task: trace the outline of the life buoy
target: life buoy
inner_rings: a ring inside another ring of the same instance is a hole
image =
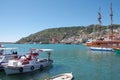
[[[31,70],[34,70],[34,66],[31,66]]]
[[[19,69],[19,72],[23,73],[21,72],[23,72],[23,68],[21,66]]]

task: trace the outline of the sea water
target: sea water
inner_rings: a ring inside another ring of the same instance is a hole
[[[98,52],[92,51],[90,51],[89,48],[81,44],[79,45],[57,44],[3,44],[5,48],[6,47],[17,47],[18,49],[18,53],[23,55],[28,52],[31,48],[35,48],[44,49],[44,48],[53,49],[51,57],[54,61],[52,66],[48,67],[41,71],[39,70],[32,72],[20,74],[8,75],[6,75],[4,71],[0,71],[0,80],[43,80],[50,77],[63,73],[70,72],[72,72],[74,77],[74,80],[119,80],[120,78],[120,55],[117,55],[113,52],[108,52],[106,51],[102,52],[96,51]],[[39,58],[43,58],[47,57],[47,54],[42,52],[41,54],[40,52]]]

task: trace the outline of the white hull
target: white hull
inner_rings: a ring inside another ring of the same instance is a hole
[[[50,78],[44,80],[72,80],[73,78],[73,77],[72,73],[62,73],[64,74],[60,74]]]
[[[113,51],[113,49],[111,48],[99,47],[90,47],[91,50],[98,51]]]
[[[14,74],[22,73],[35,71],[36,70],[41,69],[48,66],[52,64],[54,62],[51,60],[49,61],[43,62],[39,62],[35,65],[28,65],[22,66],[21,67],[19,66],[14,67],[16,66],[13,67],[11,66],[7,66],[4,68],[5,72],[7,75]]]
[[[7,75],[12,74],[22,73],[34,71],[39,69],[39,66],[27,66],[29,67],[26,66],[24,67],[9,67],[5,68],[5,71]],[[34,67],[33,69],[31,68]]]

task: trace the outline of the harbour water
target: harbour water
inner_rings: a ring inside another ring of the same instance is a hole
[[[42,48],[40,49],[47,48],[54,49],[52,53],[51,57],[54,61],[53,65],[47,68],[42,71],[38,70],[30,73],[19,74],[11,75],[6,75],[4,71],[0,71],[0,80],[43,80],[49,77],[51,77],[55,75],[67,72],[72,72],[74,76],[74,80],[119,80],[120,78],[120,55],[118,55],[113,52],[94,52],[89,50],[89,48],[81,44],[79,45],[74,45],[56,44],[3,44],[5,48],[6,47],[17,47],[18,49],[18,53],[23,54],[27,52],[31,48]],[[39,58],[43,58],[47,56],[46,54],[42,53],[41,52]]]

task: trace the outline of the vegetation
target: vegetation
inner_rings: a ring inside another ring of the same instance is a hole
[[[40,43],[51,43],[52,39],[52,38],[56,38],[58,41],[59,42],[64,39],[67,39],[74,36],[80,36],[84,33],[86,35],[88,35],[94,32],[101,31],[99,32],[104,31],[105,31],[105,30],[109,28],[109,26],[103,26],[99,27],[99,25],[90,25],[88,26],[74,26],[68,27],[54,28],[44,30],[30,35],[26,37],[22,38],[18,41],[15,43],[35,43],[33,42]],[[120,25],[118,25],[114,24],[113,27],[114,29],[118,29],[116,28],[120,27]],[[104,35],[105,33],[105,32],[102,34]]]

